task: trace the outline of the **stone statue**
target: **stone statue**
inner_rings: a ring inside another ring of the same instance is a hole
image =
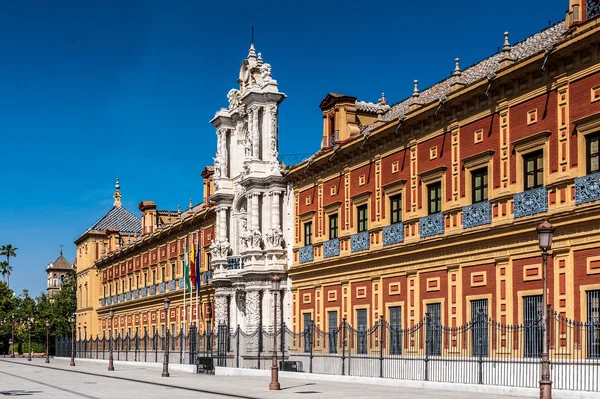
[[[213,258],[214,259],[218,258],[219,251],[219,247],[217,243],[213,240],[211,240],[210,251]]]
[[[213,158],[214,164],[214,178],[217,179],[221,177],[221,163],[218,151]]]
[[[229,252],[230,244],[226,238],[226,240],[219,243],[219,247],[220,255],[221,258],[225,258],[227,257]]]
[[[252,232],[252,247],[258,249],[260,249],[262,239],[262,235],[260,231],[257,229]]]
[[[242,246],[245,249],[250,248],[252,242],[252,238],[250,233],[247,228],[247,222],[245,218],[241,219],[240,233],[239,235]]]
[[[272,80],[271,71],[271,65],[267,63],[264,63],[260,68],[261,77],[263,82],[269,82]]]
[[[273,230],[272,236],[273,234],[273,247],[276,248],[281,248],[282,246],[283,237],[283,233],[281,229],[280,228],[271,229]]]
[[[239,90],[235,89],[231,89],[228,93],[227,96],[229,103],[229,109],[233,109],[238,107],[239,105],[239,100],[240,94]]]

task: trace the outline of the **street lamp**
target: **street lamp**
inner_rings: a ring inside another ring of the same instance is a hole
[[[32,359],[31,340],[31,324],[33,323],[34,319],[35,318],[31,317],[27,320],[28,336],[28,340],[29,344],[28,349],[28,361],[31,361]]]
[[[15,358],[14,348],[15,348],[14,329],[14,313],[12,313],[11,316],[11,326],[12,344],[12,351],[11,358]]]
[[[541,378],[539,382],[540,386],[540,399],[551,399],[551,393],[550,366],[549,357],[548,312],[547,283],[547,259],[548,255],[547,251],[551,248],[552,240],[555,229],[546,217],[545,220],[536,228],[538,236],[539,244],[542,251],[543,281],[543,298],[542,321],[543,326],[542,349],[542,369]]]
[[[50,363],[49,360],[49,328],[50,324],[48,320],[47,319],[45,323],[46,327],[46,358],[45,363]]]
[[[168,325],[169,315],[168,311],[170,302],[170,298],[165,298],[164,303],[165,314],[166,332],[166,345],[163,362],[163,366],[162,377],[171,377],[168,370],[169,362],[169,332]]]
[[[70,320],[72,327],[72,334],[71,339],[72,337],[71,346],[71,357],[70,366],[75,366],[75,327],[76,317],[75,313],[73,313],[69,320]]]
[[[273,334],[273,352],[271,372],[271,381],[269,385],[269,390],[280,390],[280,384],[278,380],[277,350],[277,339],[276,335],[277,323],[277,306],[278,292],[280,288],[280,283],[281,279],[278,275],[274,275],[272,279],[272,288],[274,296],[274,305]]]
[[[112,331],[114,326],[113,321],[114,315],[114,311],[111,309],[109,313],[110,319],[109,340],[109,360],[108,371],[114,371],[113,360],[113,351],[112,347],[113,333]]]

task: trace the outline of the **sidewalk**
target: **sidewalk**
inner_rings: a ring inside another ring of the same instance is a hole
[[[149,395],[154,398],[169,397],[188,398],[209,397],[265,398],[296,398],[304,395],[321,398],[356,398],[375,397],[379,399],[390,398],[427,398],[498,399],[506,396],[486,395],[478,393],[451,392],[402,388],[398,387],[322,381],[298,380],[284,378],[280,380],[282,391],[268,391],[269,377],[233,377],[171,372],[171,378],[161,378],[161,369],[127,365],[115,366],[115,372],[108,372],[106,363],[76,362],[76,367],[70,367],[67,359],[51,359],[51,364],[45,364],[44,359],[36,358],[29,362],[25,359],[0,358],[0,392],[22,389],[40,392],[31,395],[47,398],[111,398],[126,397],[137,398]]]

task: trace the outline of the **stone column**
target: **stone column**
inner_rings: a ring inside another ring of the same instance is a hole
[[[221,206],[217,208],[217,212],[219,223],[219,242],[223,242],[227,240],[227,210],[228,208],[224,206]]]
[[[260,159],[260,141],[259,118],[259,113],[260,107],[255,106],[251,109],[253,113],[252,125],[253,155],[254,159]]]
[[[272,223],[271,224],[273,229],[278,229],[281,227],[280,224],[280,196],[281,192],[279,191],[272,191],[271,194],[272,195],[271,206]]]
[[[278,150],[277,113],[277,106],[273,104],[268,107],[269,115],[269,148],[270,162],[272,170],[279,169],[278,154]]]
[[[221,165],[222,171],[221,176],[224,177],[229,177],[228,168],[228,153],[229,149],[227,147],[227,135],[229,134],[229,130],[224,128],[222,129],[222,133],[220,137],[221,141],[221,146],[220,144],[221,152],[221,158],[222,156]]]
[[[261,194],[260,192],[253,192],[249,195],[252,197],[252,203],[251,201],[252,206],[251,223],[251,229],[252,231],[259,230],[259,218],[260,214],[259,205],[259,198]]]

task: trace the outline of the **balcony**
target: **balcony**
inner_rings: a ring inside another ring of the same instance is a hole
[[[177,288],[177,281],[175,280],[170,280],[168,283],[168,287],[169,291],[175,291]]]
[[[112,305],[112,297],[109,297],[105,299],[105,305]]]
[[[483,225],[491,224],[492,220],[492,212],[491,203],[488,201],[484,201],[465,206],[462,208],[463,228],[466,229]]]
[[[546,187],[540,187],[524,191],[513,196],[514,204],[514,218],[518,218],[532,215],[548,211],[548,195]]]
[[[127,292],[126,295],[126,300],[129,301],[132,299],[132,295],[131,291],[129,292]]]
[[[159,293],[165,293],[166,289],[166,286],[165,282],[161,282],[160,284],[159,282],[158,289]]]
[[[156,285],[153,285],[149,287],[149,295],[155,295],[156,293]]]
[[[358,252],[368,250],[370,247],[370,235],[368,231],[364,231],[351,235],[351,253]]]
[[[228,257],[227,258],[227,269],[230,270],[236,270],[243,269],[242,257],[238,256],[230,256]]]
[[[140,290],[138,289],[139,290],[135,290],[134,293],[133,297],[134,299],[138,299],[140,296]]]
[[[324,258],[328,258],[341,255],[340,254],[340,246],[339,239],[335,238],[324,242],[323,246],[323,250]]]
[[[437,235],[443,234],[445,230],[444,227],[444,218],[443,213],[439,212],[423,217],[421,217],[419,222],[420,226],[420,237],[421,239]]]
[[[390,225],[383,228],[383,245],[386,246],[404,242],[404,227],[402,222],[398,222]]]
[[[304,263],[311,262],[314,260],[314,250],[312,245],[307,245],[305,246],[300,248],[299,251],[299,259],[300,263]]]
[[[142,297],[146,297],[147,295],[147,287],[145,287],[141,289],[141,295]]]
[[[185,288],[185,278],[183,277],[178,280],[178,284],[179,288]]]
[[[207,271],[203,273],[203,280],[204,284],[208,284],[210,279],[212,279],[212,270],[207,270]]]
[[[123,293],[119,295],[119,299],[118,302],[123,303],[125,298],[125,296]]]
[[[105,306],[106,302],[107,301],[103,298],[101,298],[101,306]]]
[[[575,201],[576,205],[587,203],[600,200],[600,173],[596,173],[581,177],[575,179]]]

